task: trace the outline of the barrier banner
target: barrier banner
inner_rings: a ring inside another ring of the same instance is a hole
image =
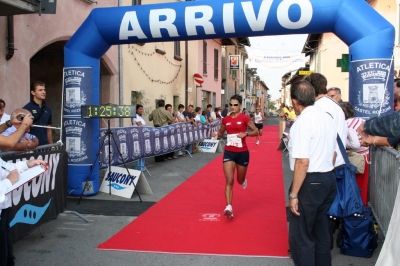
[[[109,140],[108,135],[104,140],[104,144],[101,150],[102,156],[100,167],[103,168],[107,167],[109,163],[109,155],[111,151],[111,157],[110,164],[115,166],[134,161],[140,158],[150,157],[169,153],[180,149],[190,143],[194,143],[206,139],[210,139],[212,131],[218,131],[221,123],[219,119],[206,125],[200,124],[195,127],[190,123],[179,123],[161,127],[138,127],[134,126],[117,128],[111,128],[115,143],[111,135]],[[107,129],[100,129],[100,136],[102,140]],[[117,146],[122,154],[122,159],[118,152]],[[108,141],[111,141],[110,146]]]
[[[50,164],[48,170],[31,181],[26,183],[22,186],[12,191],[12,204],[10,218],[10,226],[14,243],[40,225],[53,219],[60,213],[66,209],[67,175],[67,153],[64,151],[55,151],[51,152],[47,152],[13,155],[1,157],[4,161],[13,162],[23,160],[40,159],[45,161]]]
[[[366,119],[380,115],[380,116],[389,114],[393,112],[393,107],[394,97],[393,92],[394,84],[393,80],[394,72],[394,67],[390,59],[372,59],[368,60],[364,60],[352,61],[350,68],[350,85],[349,100],[354,107],[356,117],[366,118]]]

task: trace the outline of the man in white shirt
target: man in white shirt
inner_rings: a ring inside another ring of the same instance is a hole
[[[315,100],[315,93],[311,84],[305,80],[291,85],[291,98],[297,117],[290,130],[289,148],[291,152],[291,157],[295,159],[293,180],[289,192],[289,206],[291,211],[289,215],[289,239],[290,249],[295,265],[331,265],[329,221],[326,213],[330,207],[336,195],[336,180],[332,171],[335,154],[335,144],[336,136],[335,125],[331,117],[319,108],[313,105]]]
[[[347,124],[343,110],[338,103],[328,96],[327,95],[327,81],[326,77],[319,73],[314,73],[304,78],[304,79],[310,82],[314,88],[316,97],[314,105],[319,107],[325,112],[329,114],[333,120],[335,124],[336,133],[338,134],[342,142],[344,147],[346,147],[346,144],[348,132],[348,128]],[[334,166],[336,168],[346,163],[345,162],[341,154],[340,149],[335,139],[335,144],[336,158]],[[334,245],[333,236],[335,230],[336,224],[336,220],[330,219],[330,227],[331,249]]]
[[[344,147],[346,147],[346,144],[348,129],[343,110],[338,103],[328,96],[326,87],[327,85],[327,80],[322,74],[318,73],[313,73],[303,79],[308,80],[314,88],[315,94],[316,96],[314,105],[320,108],[324,112],[328,113],[334,121],[335,125],[335,133],[339,134],[339,135]],[[338,145],[335,138],[334,143],[336,144],[335,149],[337,156],[335,163],[335,168],[341,165],[346,164],[342,156]]]

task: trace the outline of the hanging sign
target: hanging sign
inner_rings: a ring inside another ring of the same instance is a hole
[[[229,56],[230,68],[232,70],[239,70],[239,67],[240,59],[239,55],[231,55]]]

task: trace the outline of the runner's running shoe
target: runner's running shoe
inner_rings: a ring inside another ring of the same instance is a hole
[[[233,214],[232,206],[231,205],[227,205],[224,211],[224,215],[228,218],[230,219],[234,217]]]
[[[246,189],[247,185],[247,179],[245,179],[243,183],[241,185],[243,189]]]
[[[258,139],[256,142],[256,145],[260,145],[258,144],[260,143]]]

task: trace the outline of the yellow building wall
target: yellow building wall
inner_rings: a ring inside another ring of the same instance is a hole
[[[146,121],[148,125],[154,125],[148,121],[148,114],[156,108],[156,99],[164,99],[167,104],[172,104],[175,111],[178,104],[185,104],[185,41],[180,41],[180,53],[181,61],[174,59],[174,42],[167,42],[147,43],[143,46],[135,44],[122,45],[123,104],[131,104],[132,96],[132,91],[141,92],[142,96],[141,103],[144,107],[144,112],[143,117]],[[188,71],[188,104],[194,104],[196,87],[193,76],[197,72],[198,58],[198,46],[197,41],[188,41],[189,60]],[[157,3],[161,1],[147,0],[143,0],[141,5]],[[124,0],[122,5],[132,6],[132,0]],[[124,126],[131,125],[131,119],[124,119]],[[157,54],[156,49],[164,50],[166,55]],[[179,98],[174,105],[174,96]]]

